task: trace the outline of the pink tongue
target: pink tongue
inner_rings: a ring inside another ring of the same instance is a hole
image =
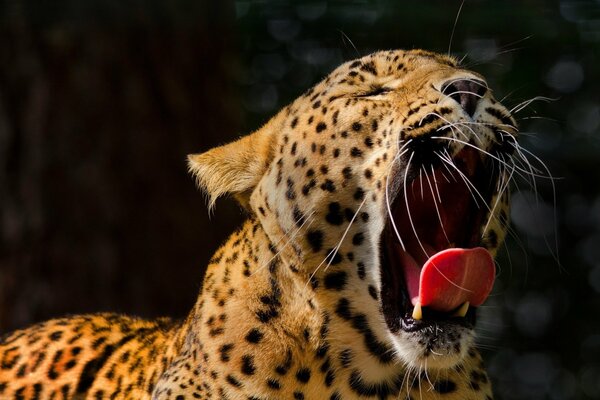
[[[435,254],[426,261],[421,269],[408,253],[402,252],[401,256],[403,263],[406,283],[413,306],[418,301],[422,306],[426,306],[436,310],[446,312],[454,310],[467,301],[473,306],[481,305],[485,301],[492,289],[495,277],[495,265],[490,254],[486,249],[480,247],[471,249],[453,248],[444,250]]]

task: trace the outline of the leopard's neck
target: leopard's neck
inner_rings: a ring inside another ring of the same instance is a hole
[[[432,386],[418,372],[408,373],[394,358],[393,350],[386,344],[384,336],[371,327],[382,325],[380,311],[354,298],[339,296],[334,299],[328,295],[323,283],[314,286],[298,270],[300,266],[284,257],[285,249],[272,244],[260,223],[250,218],[214,255],[207,269],[202,290],[197,302],[173,342],[179,353],[173,364],[180,374],[182,365],[189,365],[189,380],[202,384],[202,391],[217,390],[235,399],[234,394],[262,398],[318,398],[345,399],[377,397],[382,398],[396,398],[403,392],[432,399],[439,395],[439,391],[422,389]],[[182,377],[170,375],[168,370],[158,387],[168,387],[175,390]],[[437,375],[464,380],[468,365]],[[474,363],[480,363],[479,355],[475,353],[471,357]]]

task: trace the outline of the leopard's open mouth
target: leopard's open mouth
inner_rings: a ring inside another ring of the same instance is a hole
[[[479,151],[467,146],[453,158],[430,165],[423,164],[414,166],[392,201],[390,209],[393,219],[389,219],[382,235],[381,263],[382,287],[381,299],[386,322],[390,330],[395,333],[401,330],[413,332],[435,324],[439,327],[445,324],[461,325],[471,329],[475,322],[475,308],[486,299],[493,285],[495,270],[493,259],[482,241],[482,231],[487,222],[491,199],[496,187],[495,175],[489,159],[482,158]]]

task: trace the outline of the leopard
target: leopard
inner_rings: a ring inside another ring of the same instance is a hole
[[[463,67],[455,57],[424,50],[381,50],[343,64],[276,114],[259,129],[232,142],[188,157],[188,167],[212,210],[218,198],[229,195],[238,201],[247,219],[210,258],[196,303],[184,320],[161,319],[149,320],[110,313],[73,316],[50,320],[4,335],[0,341],[0,399],[174,399],[294,399],[403,399],[492,400],[492,386],[476,341],[476,314],[494,286],[496,254],[508,231],[511,164],[518,140],[518,125],[508,109],[496,100],[484,76]]]

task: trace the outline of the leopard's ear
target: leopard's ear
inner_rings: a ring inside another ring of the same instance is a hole
[[[273,158],[276,133],[273,122],[269,122],[265,126],[251,134],[243,137],[231,143],[212,149],[200,154],[193,154],[188,156],[188,163],[189,171],[195,176],[198,186],[206,192],[209,198],[208,203],[209,210],[213,208],[216,200],[221,196],[227,194],[233,194],[244,207],[248,206],[249,196],[264,174]]]

